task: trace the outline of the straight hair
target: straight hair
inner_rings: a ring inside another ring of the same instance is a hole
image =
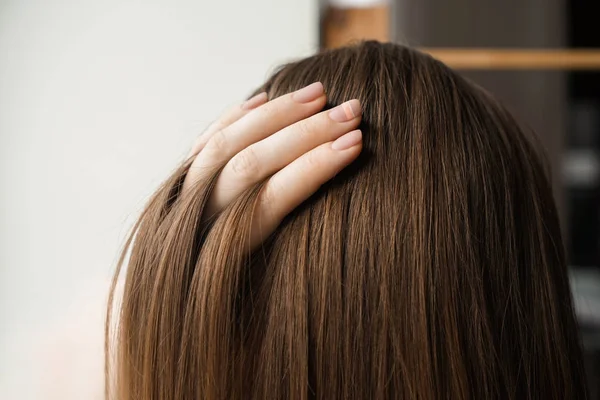
[[[293,212],[255,252],[246,251],[253,208],[264,181],[252,187],[207,223],[199,223],[221,167],[183,195],[181,186],[192,160],[186,160],[155,193],[136,224],[123,252],[114,283],[124,265],[125,282],[115,330],[107,317],[107,395],[123,400],[194,399],[585,399],[587,394],[577,322],[574,315],[562,239],[549,174],[533,134],[523,128],[492,96],[430,56],[400,45],[366,42],[328,51],[282,66],[259,89],[272,99],[319,80],[324,84],[329,108],[355,97],[363,104],[363,150],[359,158]]]

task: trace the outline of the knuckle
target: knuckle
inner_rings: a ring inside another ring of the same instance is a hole
[[[268,116],[272,116],[277,115],[285,110],[282,104],[278,101],[272,101],[265,104],[264,104],[262,109],[257,111],[264,113],[264,115]]]
[[[226,125],[220,120],[216,120],[211,124],[205,132],[205,133],[216,132],[220,131],[224,129]]]
[[[215,132],[207,143],[206,147],[216,152],[224,152],[227,148],[228,144],[228,140],[225,131],[221,129]]]
[[[306,154],[305,159],[303,165],[307,172],[319,170],[322,166],[323,164],[320,152],[316,149]]]
[[[259,161],[254,150],[250,146],[244,150],[233,157],[231,161],[231,168],[234,173],[239,177],[246,181],[253,180],[260,176],[260,168]]]
[[[309,118],[299,122],[297,125],[297,133],[300,137],[302,139],[307,139],[315,129],[316,127],[315,121],[311,118]]]

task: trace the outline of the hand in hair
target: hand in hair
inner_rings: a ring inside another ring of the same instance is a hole
[[[190,157],[175,170],[151,198],[128,239],[118,265],[127,267],[122,299],[117,309],[118,323],[111,330],[109,310],[106,337],[106,398],[123,400],[226,399],[443,399],[577,400],[588,398],[577,322],[573,310],[561,232],[550,181],[534,136],[523,128],[505,108],[488,93],[426,54],[392,43],[367,42],[327,51],[284,65],[260,87],[265,91],[225,115],[199,140]],[[351,99],[355,99],[333,110],[320,111]],[[322,81],[296,92],[292,92],[314,81]]]
[[[190,154],[194,159],[183,186],[183,192],[189,191],[194,183],[201,180],[216,167],[225,164],[208,201],[204,216],[208,217],[220,212],[238,196],[253,185],[267,178],[267,182],[260,193],[253,217],[251,247],[258,245],[277,227],[285,216],[309,197],[321,186],[354,160],[360,153],[362,146],[361,130],[355,130],[361,121],[361,109],[358,100],[351,100],[333,109],[316,113],[325,107],[326,99],[322,83],[316,82],[298,91],[267,101],[267,94],[263,92],[227,112],[217,121],[197,140]]]

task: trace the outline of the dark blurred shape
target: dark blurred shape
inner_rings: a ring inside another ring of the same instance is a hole
[[[576,266],[572,272],[575,301],[582,329],[582,337],[586,351],[586,367],[594,400],[600,398],[600,301],[600,71],[586,72],[571,71],[568,76],[569,126],[566,143],[564,167],[568,209],[570,216],[568,251],[571,262]],[[597,25],[597,3],[585,0],[571,0],[568,4],[568,45],[575,48],[600,47],[600,32]]]
[[[573,71],[568,74],[568,96],[570,107],[570,123],[566,142],[565,161],[566,182],[571,222],[569,232],[569,254],[572,264],[581,267],[600,267],[600,71],[584,72]],[[575,48],[588,47],[600,47],[600,32],[597,26],[597,3],[581,0],[573,0],[568,3],[568,41],[570,46]]]
[[[600,207],[600,103],[572,96],[570,104],[570,121],[565,148],[563,166],[563,173],[570,223],[568,233],[568,244],[569,258],[572,265],[579,267],[598,267],[600,263],[598,246],[600,235],[599,211]]]
[[[570,47],[581,48],[600,47],[600,31],[598,27],[598,3],[595,1],[583,0],[571,0],[567,2],[567,13],[566,17],[568,22],[567,27],[568,43]],[[600,71],[591,73],[581,72],[569,73],[569,92],[572,98],[580,99],[585,98],[598,99],[600,95]]]

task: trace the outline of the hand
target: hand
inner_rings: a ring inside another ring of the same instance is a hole
[[[183,192],[188,191],[192,185],[215,167],[225,164],[206,206],[204,215],[210,216],[221,211],[239,195],[253,185],[269,177],[259,196],[253,217],[250,247],[254,248],[276,229],[286,215],[308,198],[323,184],[356,159],[362,148],[362,135],[360,130],[356,130],[361,120],[361,108],[358,100],[351,100],[330,110],[320,112],[327,101],[321,82],[317,82],[293,93],[287,94],[267,102],[267,95],[263,92],[227,112],[198,139],[190,155],[195,157],[184,182]]]

